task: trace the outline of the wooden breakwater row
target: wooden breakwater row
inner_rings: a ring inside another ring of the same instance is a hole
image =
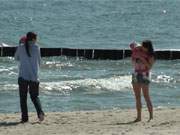
[[[89,59],[99,59],[106,60],[104,59],[116,60],[123,59],[131,56],[131,50],[129,49],[118,49],[120,50],[112,49],[81,49],[63,48],[41,48],[41,56],[43,57],[58,56],[62,56],[79,57],[83,57]],[[180,50],[172,49],[174,50],[157,50],[155,51],[156,57],[156,59],[162,59],[167,60],[180,59]],[[10,56],[14,56],[15,50],[16,52],[16,47],[2,47],[1,45],[0,50],[0,56],[3,57]]]

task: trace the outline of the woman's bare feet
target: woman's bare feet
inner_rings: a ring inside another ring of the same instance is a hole
[[[153,121],[153,116],[150,116],[149,120],[148,121],[149,123],[152,119]]]
[[[141,118],[136,118],[134,121],[134,123],[142,121],[141,120]]]
[[[45,116],[43,113],[38,116],[40,122],[44,120],[44,116]]]

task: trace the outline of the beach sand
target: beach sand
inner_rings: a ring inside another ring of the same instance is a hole
[[[143,109],[142,116],[142,121],[137,123],[131,123],[135,118],[136,114],[136,110],[132,109],[118,110],[96,111],[91,111],[69,112],[53,112],[47,113],[44,121],[40,123],[37,119],[35,113],[30,113],[29,122],[24,124],[19,124],[20,115],[19,113],[13,114],[0,114],[0,135],[180,135],[180,108],[165,108],[163,109],[154,109],[154,119],[148,123],[148,113],[146,109]]]

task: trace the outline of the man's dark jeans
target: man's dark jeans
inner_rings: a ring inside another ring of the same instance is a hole
[[[28,114],[27,99],[27,95],[28,91],[29,91],[31,99],[36,109],[38,117],[39,117],[40,114],[43,114],[44,116],[44,111],[43,113],[42,109],[39,97],[38,98],[39,94],[39,82],[28,81],[23,79],[24,78],[18,78],[19,89],[20,101],[21,110],[22,116],[22,121],[24,122],[28,121]]]

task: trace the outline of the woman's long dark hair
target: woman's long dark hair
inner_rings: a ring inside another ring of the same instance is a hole
[[[36,40],[37,38],[37,34],[36,34],[33,32],[28,32],[26,35],[25,47],[27,55],[29,56],[27,57],[31,57],[30,51],[29,48],[29,41],[33,41],[33,39]]]
[[[151,41],[149,40],[144,40],[142,43],[142,45],[145,49],[146,47],[150,56],[155,56],[154,49]]]

